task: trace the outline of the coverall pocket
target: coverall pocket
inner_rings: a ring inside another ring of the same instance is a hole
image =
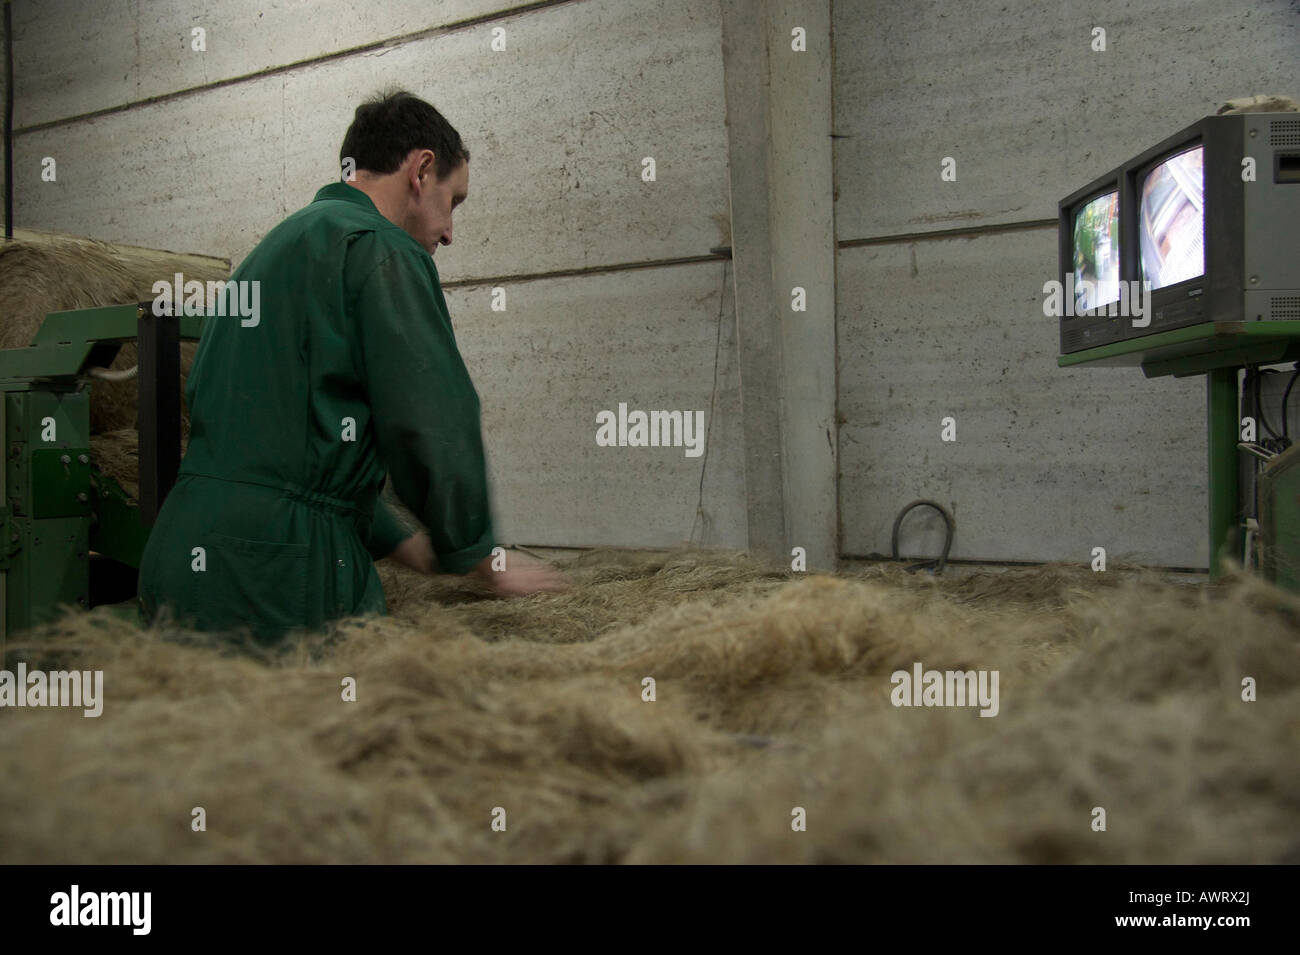
[[[310,548],[306,545],[250,540],[212,533],[208,535],[207,573],[195,575],[195,605],[206,629],[238,629],[247,626],[256,638],[263,640],[279,638],[291,629],[311,626],[307,613],[307,562]]]

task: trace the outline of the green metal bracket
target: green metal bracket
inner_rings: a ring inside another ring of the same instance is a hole
[[[91,473],[91,485],[93,489],[94,515],[91,526],[90,547],[95,551],[129,566],[138,568],[150,531],[141,523],[138,507],[115,480],[101,472],[96,471]]]
[[[1095,367],[1138,367],[1158,369],[1167,363],[1172,370],[1149,372],[1148,377],[1173,373],[1188,374],[1204,372],[1212,368],[1239,366],[1245,363],[1270,363],[1284,361],[1300,347],[1300,321],[1251,321],[1247,322],[1210,322],[1101,346],[1057,357],[1058,368],[1085,364]]]
[[[85,374],[96,352],[104,353],[106,347],[115,354],[113,346],[136,341],[139,317],[145,313],[141,303],[52,313],[48,314],[28,347],[0,350],[0,380],[15,380],[41,378],[74,377]],[[205,316],[183,316],[178,319],[181,339],[198,340],[201,336]]]
[[[1239,368],[1249,365],[1275,364],[1300,359],[1300,340],[1285,339],[1248,343],[1225,347],[1214,355],[1212,366],[1210,357],[1202,353],[1168,359],[1143,361],[1142,368],[1145,376],[1149,378],[1171,375],[1175,377],[1186,377],[1205,373],[1216,368]]]
[[[90,476],[89,449],[57,448],[31,451],[32,518],[87,516],[90,512]]]

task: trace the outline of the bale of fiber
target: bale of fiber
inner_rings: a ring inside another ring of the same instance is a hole
[[[153,284],[160,280],[171,281],[176,272],[203,282],[229,278],[229,261],[200,256],[116,246],[91,240],[20,232],[18,238],[0,244],[0,300],[5,306],[0,318],[0,349],[29,346],[46,314],[52,312],[141,302],[154,299]],[[136,381],[110,382],[95,379],[91,388],[91,434],[99,434],[135,426],[138,388]],[[124,344],[110,368],[127,369],[136,363],[135,345]],[[197,344],[185,341],[181,347],[182,382],[187,378]],[[183,408],[182,432],[188,434],[188,412]]]
[[[126,428],[92,435],[91,448],[92,463],[104,474],[114,479],[132,499],[139,499],[139,434],[134,428]],[[188,441],[184,435],[181,442],[181,453],[183,457]]]

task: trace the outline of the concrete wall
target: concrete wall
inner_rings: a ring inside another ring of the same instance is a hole
[[[106,0],[91,22],[80,2],[20,2],[15,12],[19,95],[18,220],[24,226],[241,259],[276,222],[338,176],[338,149],[357,102],[386,84],[402,85],[432,101],[460,131],[471,152],[470,199],[456,213],[454,244],[436,256],[463,353],[480,390],[500,532],[507,541],[565,546],[702,544],[743,548],[746,536],[734,348],[726,259],[708,251],[730,242],[720,31],[717,4],[695,0],[588,0],[543,4],[410,0],[368,5],[360,16],[351,0],[320,0],[312,5],[221,0],[190,4]],[[708,455],[687,458],[681,448],[599,448],[595,442],[597,410],[704,410]],[[40,159],[58,160],[58,182],[40,182]],[[506,289],[506,312],[489,308],[493,287]],[[194,27],[205,28],[206,53],[191,50]],[[656,181],[642,180],[643,157],[656,160]],[[505,51],[490,48],[496,29],[505,29]]]
[[[593,0],[509,5],[501,0],[391,0],[355,13],[352,0],[218,0],[190,3],[99,0],[91,17],[77,0],[16,0],[19,226],[242,259],[268,229],[337,175],[337,149],[357,101],[380,86],[399,83],[433,101],[461,131],[472,153],[470,199],[457,214],[455,244],[437,255],[462,350],[479,386],[502,535],[511,542],[558,546],[669,546],[683,541],[774,550],[824,535],[845,556],[888,552],[891,521],[908,500],[933,496],[957,513],[956,558],[1087,561],[1091,548],[1176,567],[1206,565],[1204,385],[1113,370],[1056,369],[1056,324],[1042,316],[1042,285],[1055,271],[1055,209],[1060,196],[1235,95],[1300,91],[1300,5],[1295,0],[1104,2],[879,3],[859,0]],[[708,457],[687,458],[679,448],[597,448],[594,415],[621,402],[636,410],[711,410]],[[919,511],[906,524],[904,554],[938,553],[939,522]],[[818,289],[833,281],[834,309],[823,294],[805,315],[788,315],[788,285]],[[838,536],[820,531],[838,476]],[[808,31],[804,60],[787,55],[791,27]],[[837,403],[838,437],[826,444],[827,393]],[[39,180],[43,156],[57,158],[58,182]],[[943,417],[956,419],[957,442],[939,440]],[[957,160],[956,182],[939,180],[944,156]],[[656,158],[657,182],[641,180],[644,156]],[[506,312],[490,309],[492,288],[507,290]],[[735,244],[734,269],[709,249]],[[1107,30],[1107,51],[1090,49],[1096,26]],[[192,50],[193,28],[205,29],[206,53]],[[505,29],[506,51],[491,51],[494,30]]]
[[[490,285],[449,289],[448,306],[456,317],[458,342],[480,393],[501,533],[508,541],[565,546],[660,547],[686,543],[744,548],[746,531],[734,322],[728,263],[724,261],[519,282],[507,285],[507,312],[492,312]],[[631,410],[703,410],[708,434],[707,455],[688,457],[684,448],[596,446],[596,414],[605,409],[617,414],[620,401]],[[710,409],[716,372],[718,394]]]
[[[1054,221],[1058,199],[1233,97],[1261,92],[1296,94],[1300,61],[1300,6],[1294,0],[1105,2],[891,3],[838,0],[834,3],[837,298],[839,341],[842,550],[847,554],[888,553],[893,519],[909,500],[931,496],[955,511],[958,527],[953,556],[978,559],[1087,561],[1092,547],[1172,566],[1207,566],[1205,396],[1203,379],[1146,379],[1137,371],[1056,368],[1057,322],[1042,316],[1042,284],[1055,276],[1056,244]],[[905,523],[903,553],[937,555],[942,543],[941,522],[928,511],[916,511]],[[940,441],[940,420],[955,417],[957,442]],[[940,181],[942,158],[956,159],[956,182]],[[1091,50],[1093,27],[1106,29],[1106,51]],[[966,229],[964,238],[935,238],[933,232]]]
[[[19,212],[26,226],[54,231],[87,230],[93,236],[156,247],[192,247],[240,260],[283,215],[307,203],[320,185],[338,178],[338,148],[353,111],[363,96],[392,83],[420,92],[454,123],[471,149],[471,199],[457,214],[458,239],[439,264],[445,280],[637,263],[703,254],[727,240],[724,136],[717,18],[701,18],[710,5],[689,0],[586,0],[419,34],[414,39],[287,69],[275,69],[285,59],[253,45],[246,60],[232,66],[228,51],[208,69],[210,86],[96,116],[78,118],[79,110],[137,97],[127,87],[133,74],[103,93],[56,83],[36,69],[37,86],[20,72]],[[67,34],[45,20],[67,6],[19,4],[26,15],[16,26],[19,71],[26,63],[73,62]],[[289,48],[322,52],[339,47],[339,24],[353,20],[349,0],[314,3],[315,15],[296,28],[324,34]],[[91,50],[135,44],[131,19],[105,17]],[[241,25],[219,28],[208,40],[211,53],[185,54],[204,64],[214,55],[218,36],[263,36],[268,31]],[[59,163],[58,183],[41,183],[39,158],[53,155]],[[653,156],[657,162],[657,182],[640,179],[642,157]],[[140,96],[161,94],[148,75],[135,75]],[[508,49],[493,53],[489,45],[495,28],[505,28]],[[196,67],[177,68],[174,90],[190,85]],[[225,23],[227,3],[208,5],[217,23]],[[424,5],[434,12],[486,4]],[[233,13],[254,6],[230,3]]]

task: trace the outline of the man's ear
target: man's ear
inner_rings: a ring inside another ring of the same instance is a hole
[[[433,153],[429,152],[427,153],[422,153],[418,163],[417,180],[423,180],[433,177],[435,172],[435,157]]]
[[[418,194],[424,187],[420,180],[423,166],[421,156],[418,151],[413,150],[404,161],[403,168],[409,186]]]

